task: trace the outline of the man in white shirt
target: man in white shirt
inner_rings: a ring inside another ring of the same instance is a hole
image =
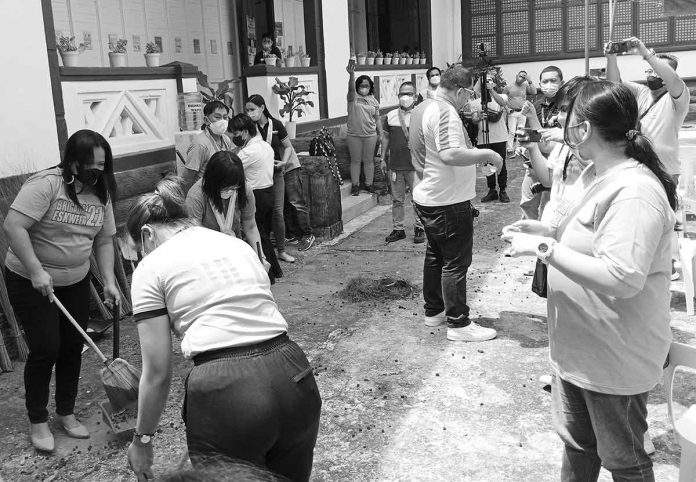
[[[500,170],[503,161],[500,155],[491,150],[473,148],[464,129],[458,113],[472,99],[472,73],[458,63],[444,72],[435,99],[429,98],[415,108],[412,114],[409,135],[412,163],[421,182],[412,190],[415,208],[426,233],[427,245],[423,274],[423,293],[425,304],[425,325],[434,326],[447,322],[447,339],[453,341],[483,341],[493,339],[497,334],[494,329],[481,327],[469,319],[469,308],[466,301],[466,275],[472,259],[473,235],[473,215],[470,200],[475,197],[476,164],[491,164]]]
[[[503,93],[508,96],[508,102],[507,106],[509,111],[507,119],[508,134],[507,143],[507,157],[514,156],[516,135],[517,129],[525,126],[526,118],[522,113],[522,109],[527,99],[527,95],[532,95],[536,94],[536,88],[533,84],[526,71],[522,70],[517,75],[514,82],[505,86]]]

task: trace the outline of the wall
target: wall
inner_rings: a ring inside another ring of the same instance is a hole
[[[443,69],[447,67],[447,62],[453,63],[459,59],[462,50],[461,5],[461,0],[431,0],[432,58],[433,65]]]
[[[347,115],[347,107],[346,100],[348,76],[345,69],[349,59],[350,51],[348,16],[348,0],[322,0],[322,8],[324,31],[325,61],[325,68],[327,76],[327,89],[328,117],[333,118]]]
[[[5,46],[16,45],[21,38],[21,49],[6,48],[2,50],[2,70],[6,75],[0,75],[0,103],[3,113],[0,118],[0,178],[35,171],[55,165],[60,161],[56,126],[46,46],[41,1],[3,0],[0,4],[0,44]]]

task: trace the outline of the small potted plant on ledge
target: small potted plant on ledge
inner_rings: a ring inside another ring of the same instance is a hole
[[[426,64],[427,62],[427,56],[426,52],[421,52],[420,57],[420,64]]]
[[[281,52],[283,61],[281,63],[281,67],[283,63],[286,68],[294,68],[296,64],[296,59],[295,55],[291,55],[292,50],[290,50],[287,54],[285,49],[281,49]]]
[[[63,64],[66,67],[77,67],[78,65],[79,54],[84,51],[85,47],[82,43],[78,46],[76,44],[74,35],[66,36],[62,35],[58,37],[57,47],[60,53]]]
[[[405,65],[407,63],[408,53],[404,52],[400,54],[399,64],[401,65]]]
[[[372,51],[368,51],[367,54],[366,61],[366,65],[374,65],[375,63],[376,53]]]
[[[393,54],[388,52],[385,55],[384,53],[384,57],[383,61],[384,65],[390,65],[392,62],[392,58]]]
[[[311,59],[310,55],[303,52],[302,52],[298,55],[300,56],[301,64],[302,67],[310,67]]]
[[[365,65],[367,56],[365,52],[361,52],[357,54],[357,65]]]
[[[411,54],[406,53],[406,64],[409,65],[413,64],[413,59],[411,55]]]
[[[378,49],[378,50],[376,53],[375,61],[375,65],[383,65],[384,61],[384,56],[382,51]]]
[[[148,42],[146,45],[146,52],[144,55],[146,62],[146,67],[159,67],[160,63],[160,57],[161,53],[160,52],[159,47],[156,43],[152,42]]]
[[[282,81],[276,77],[276,83],[271,90],[283,100],[284,104],[279,111],[280,116],[283,117],[289,113],[289,120],[285,125],[289,138],[294,139],[296,135],[296,122],[292,119],[295,112],[298,118],[305,114],[304,107],[307,106],[314,107],[314,103],[306,98],[309,94],[313,94],[313,91],[306,90],[305,86],[299,84],[298,78],[290,76],[287,83]]]
[[[126,51],[127,39],[118,39],[116,43],[109,45],[110,52],[109,53],[110,67],[126,67]]]
[[[271,53],[264,53],[264,57],[263,59],[267,66],[270,66],[275,67],[277,63],[277,57],[275,54]]]

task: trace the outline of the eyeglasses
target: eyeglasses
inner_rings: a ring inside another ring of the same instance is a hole
[[[398,97],[408,96],[412,97],[415,96],[415,93],[409,92],[403,92],[405,93],[400,93],[399,92]]]

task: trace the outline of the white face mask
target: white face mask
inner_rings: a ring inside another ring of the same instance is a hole
[[[367,96],[369,93],[369,88],[367,88],[363,87],[358,90],[358,93],[362,96]]]
[[[222,190],[220,193],[220,195],[223,200],[227,200],[230,199],[235,192],[237,188],[229,188]]]
[[[212,133],[216,135],[221,136],[226,132],[228,124],[228,120],[221,119],[210,124],[209,123],[209,128]]]
[[[440,76],[438,75],[433,75],[435,76],[431,76],[429,80],[430,85],[434,86],[438,86],[440,83]]]
[[[410,95],[399,96],[399,104],[402,108],[407,109],[411,107],[413,105],[415,101],[414,96]]]
[[[555,96],[558,91],[560,87],[559,85],[554,83],[549,83],[551,84],[544,84],[541,88],[542,93],[547,97],[551,97]]]

